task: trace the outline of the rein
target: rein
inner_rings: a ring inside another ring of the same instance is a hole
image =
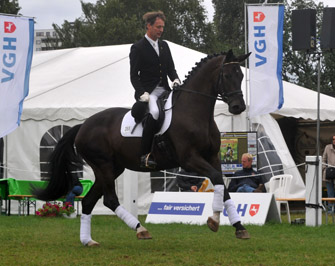
[[[174,90],[175,91],[181,91],[188,92],[201,95],[209,98],[217,100],[221,100],[221,96],[220,98],[218,97],[213,96],[208,94],[196,91],[191,90],[189,89],[179,88]]]

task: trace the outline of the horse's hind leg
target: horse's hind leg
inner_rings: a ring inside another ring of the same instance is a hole
[[[91,213],[96,203],[103,194],[103,188],[102,184],[98,178],[88,193],[84,198],[82,201],[82,213],[81,218],[80,235],[80,239],[83,245],[92,246],[97,246],[100,244],[99,243],[91,239],[91,221],[92,215]]]
[[[104,205],[109,208],[122,220],[126,223],[129,227],[137,232],[137,238],[140,239],[150,239],[152,238],[149,232],[142,226],[137,218],[136,218],[124,208],[119,204],[118,198],[115,191],[115,185],[114,178],[109,178],[105,180],[104,195]]]

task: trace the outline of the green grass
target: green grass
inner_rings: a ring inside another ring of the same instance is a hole
[[[89,248],[81,245],[79,238],[80,218],[73,219],[55,218],[43,218],[35,216],[0,216],[0,265],[212,265],[333,265],[335,259],[333,250],[335,242],[335,227],[332,223],[318,227],[307,227],[303,225],[295,225],[272,223],[268,223],[263,226],[248,225],[247,228],[251,236],[251,240],[239,240],[234,237],[234,228],[230,226],[221,226],[218,233],[211,232],[206,225],[201,226],[178,224],[159,225],[155,224],[146,224],[147,229],[151,232],[153,239],[140,241],[136,239],[136,234],[115,216],[93,216],[92,221],[92,238],[101,243],[100,247]],[[141,216],[140,219],[143,224],[146,217]],[[292,220],[300,215],[293,215]],[[286,217],[282,217],[285,222]]]

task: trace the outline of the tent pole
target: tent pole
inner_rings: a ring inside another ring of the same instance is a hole
[[[317,130],[316,135],[317,133],[316,139],[317,137],[316,146],[317,160],[316,169],[316,187],[318,188],[320,180],[318,179],[320,178],[319,173],[319,167],[321,167],[319,158],[320,152],[320,127],[320,77],[321,59],[321,55],[322,54],[318,53],[318,68],[317,87]],[[319,197],[318,193],[319,193],[318,189],[316,189],[316,199],[320,198]],[[318,217],[318,212],[316,212],[315,220],[316,218],[316,223],[317,225]],[[317,202],[318,206],[320,203],[321,202]]]
[[[246,128],[248,132],[250,130],[249,125],[250,127],[249,118],[249,108],[248,85],[248,74],[247,70],[249,59],[248,59],[246,60],[245,61],[245,91],[246,93],[245,97],[246,107],[246,111],[247,115],[246,116]],[[247,32],[247,3],[244,3],[244,18],[245,36],[245,54],[249,53],[248,52]]]

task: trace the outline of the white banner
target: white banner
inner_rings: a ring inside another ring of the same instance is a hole
[[[213,197],[213,193],[209,192],[155,192],[145,223],[176,223],[197,224],[199,225],[206,224],[208,217],[213,215],[212,205]],[[267,221],[276,221],[280,222],[280,219],[273,193],[230,193],[231,198],[234,202],[238,213],[240,215],[242,224],[253,224],[262,225]],[[228,225],[230,224],[227,212],[224,207],[220,217],[220,225]]]
[[[12,132],[20,123],[20,119],[22,111],[24,98],[28,95],[29,89],[29,78],[33,52],[34,30],[34,21],[30,18],[7,16],[0,15],[0,69],[1,67],[0,76],[0,138]]]
[[[281,108],[284,102],[283,94],[282,75],[283,26],[284,12],[284,5],[277,6],[248,6],[248,50],[252,53],[249,58],[249,67],[250,79],[249,83],[250,93],[250,103],[249,116],[251,117],[272,112]]]

